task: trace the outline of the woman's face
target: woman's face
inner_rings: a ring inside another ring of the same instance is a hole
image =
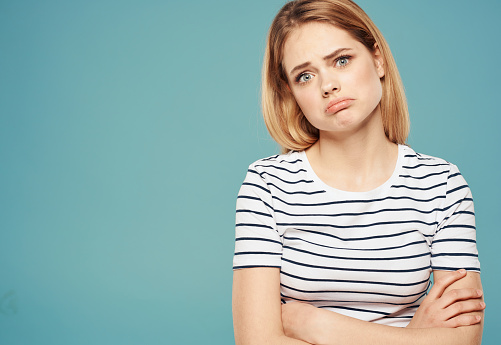
[[[310,123],[322,132],[352,132],[364,126],[369,118],[380,113],[379,103],[381,99],[382,89],[380,78],[384,76],[383,60],[377,48],[374,53],[370,51],[361,43],[350,36],[346,31],[325,23],[313,22],[301,26],[292,32],[285,42],[283,64],[289,82],[289,86],[299,106]]]

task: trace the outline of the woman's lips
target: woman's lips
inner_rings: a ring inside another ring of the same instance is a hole
[[[350,106],[354,100],[349,98],[337,98],[339,99],[335,99],[328,103],[326,110],[327,115],[328,114],[334,114]]]

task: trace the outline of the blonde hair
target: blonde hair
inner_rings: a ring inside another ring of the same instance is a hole
[[[382,87],[382,97],[380,103],[384,131],[389,140],[395,143],[405,144],[409,131],[409,114],[404,89],[397,67],[387,43],[379,30],[365,12],[351,0],[295,0],[284,5],[274,19],[269,31],[263,64],[262,89],[262,104],[264,120],[269,132],[273,138],[282,148],[282,153],[291,150],[303,150],[311,146],[318,140],[319,134],[317,129],[310,124],[297,104],[288,86],[288,81],[282,63],[285,42],[291,32],[303,24],[310,22],[323,22],[331,24],[346,31],[355,39],[362,43],[369,51],[373,51],[377,45],[384,60],[385,74],[381,79]]]

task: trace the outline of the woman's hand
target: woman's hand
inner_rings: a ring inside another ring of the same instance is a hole
[[[473,325],[479,323],[481,320],[480,316],[470,315],[466,313],[481,311],[485,308],[485,303],[482,302],[482,291],[478,289],[473,289],[467,288],[451,290],[445,293],[444,292],[450,285],[466,276],[466,271],[463,269],[457,271],[451,272],[435,282],[428,295],[422,302],[408,326],[408,328],[438,328],[436,327],[451,328]]]

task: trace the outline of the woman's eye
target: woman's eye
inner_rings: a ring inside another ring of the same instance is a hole
[[[342,67],[346,66],[349,62],[349,57],[341,57],[337,59],[336,64],[338,67]]]
[[[297,81],[301,83],[304,83],[310,81],[313,77],[312,75],[308,73],[303,73],[305,74],[301,74],[298,78]]]

